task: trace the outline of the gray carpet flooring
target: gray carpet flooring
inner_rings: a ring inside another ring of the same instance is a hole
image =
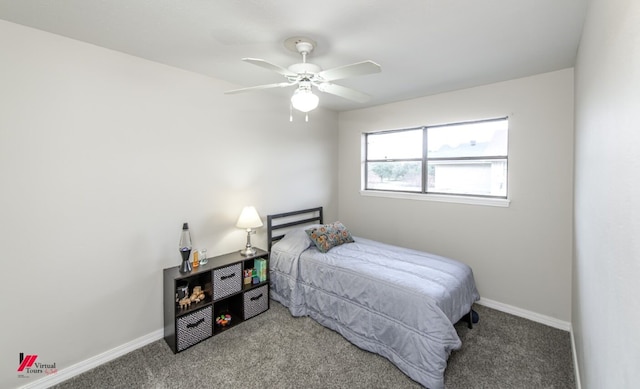
[[[353,346],[337,333],[325,328],[308,318],[295,318],[279,303],[272,301],[270,310],[233,328],[175,355],[163,340],[157,341],[60,384],[56,388],[64,389],[85,388],[345,388],[417,388],[421,387],[384,358]],[[446,388],[575,388],[573,367],[569,333],[485,307],[476,305],[474,309],[480,314],[480,321],[470,331],[464,323],[457,323],[456,328],[463,342],[462,348],[451,354],[445,374]]]

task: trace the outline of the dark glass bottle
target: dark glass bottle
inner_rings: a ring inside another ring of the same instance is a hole
[[[179,250],[181,254],[182,258],[182,263],[179,270],[182,273],[188,273],[192,271],[192,267],[189,260],[192,249],[192,245],[188,223],[184,223],[183,226],[180,237],[179,246]]]

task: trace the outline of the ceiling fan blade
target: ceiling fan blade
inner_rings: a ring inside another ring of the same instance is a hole
[[[328,83],[322,83],[317,85],[318,89],[323,92],[329,93],[343,98],[361,103],[367,102],[370,98],[370,96],[362,92],[349,88],[340,85]]]
[[[324,81],[331,81],[356,76],[377,73],[381,71],[381,66],[371,60],[361,62],[352,64],[334,68],[319,72],[317,75]]]
[[[251,91],[266,89],[275,88],[279,88],[291,86],[296,84],[298,82],[281,82],[283,83],[278,83],[262,85],[231,90],[223,92],[226,94],[233,94]]]
[[[297,73],[295,73],[285,68],[280,66],[261,59],[251,58],[244,58],[241,60],[261,67],[275,72],[287,77],[297,77]]]

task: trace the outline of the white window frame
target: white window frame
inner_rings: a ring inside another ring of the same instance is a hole
[[[361,154],[361,188],[360,193],[362,196],[429,201],[501,207],[509,207],[510,203],[509,194],[509,188],[507,185],[507,193],[506,197],[489,196],[479,195],[448,194],[421,192],[409,192],[390,190],[366,189],[367,171],[367,135],[388,132],[402,131],[422,129],[428,131],[429,128],[470,123],[474,123],[501,120],[508,120],[508,116],[496,118],[452,123],[441,125],[433,125],[409,128],[389,130],[374,131],[362,133]],[[423,165],[425,168],[428,158],[427,151],[423,150]],[[507,183],[509,180],[508,159],[509,151],[505,159],[507,163]],[[423,182],[423,187],[426,191],[426,183]],[[426,180],[426,174],[423,174],[423,180]]]

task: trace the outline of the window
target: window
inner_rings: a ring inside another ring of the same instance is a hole
[[[364,165],[364,190],[482,197],[507,199],[508,118],[488,120],[370,133],[364,134],[365,152]]]

